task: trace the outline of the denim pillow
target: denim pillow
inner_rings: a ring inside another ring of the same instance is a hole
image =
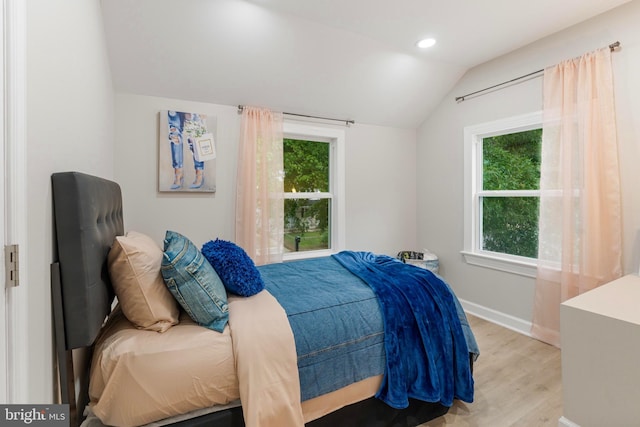
[[[205,244],[202,248],[202,253],[219,275],[225,287],[228,291],[241,296],[251,296],[263,290],[265,285],[261,276],[253,261],[243,249],[231,242],[218,239]]]
[[[219,276],[197,248],[190,240],[178,233],[167,230],[164,242],[164,254],[161,267],[161,273],[168,288],[174,297],[194,321],[200,325],[219,332],[223,331],[228,319],[228,310],[226,290]]]

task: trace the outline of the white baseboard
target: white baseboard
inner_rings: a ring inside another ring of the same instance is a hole
[[[512,330],[530,337],[531,335],[531,323],[516,317],[485,307],[481,305],[460,299],[460,302],[464,310],[470,314]]]
[[[558,423],[558,427],[581,427],[563,416],[559,418]]]

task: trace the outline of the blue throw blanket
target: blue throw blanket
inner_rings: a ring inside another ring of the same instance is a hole
[[[469,362],[469,350],[457,311],[457,300],[446,283],[428,270],[405,264],[391,257],[364,252],[343,251],[333,256],[346,268],[367,283],[377,295],[383,316],[385,334],[386,368],[382,385],[376,396],[392,407],[400,409],[408,406],[408,397],[430,402],[439,402],[446,406],[451,406],[454,398],[469,402],[473,401],[474,385]]]

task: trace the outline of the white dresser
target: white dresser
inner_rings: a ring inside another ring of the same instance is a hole
[[[563,416],[559,421],[560,426],[601,427],[606,426],[615,427],[640,426],[640,276],[628,275],[564,302],[561,306],[561,324]]]

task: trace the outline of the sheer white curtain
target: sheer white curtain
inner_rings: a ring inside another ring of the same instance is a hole
[[[539,250],[532,333],[534,337],[554,345],[560,346],[559,324],[560,303],[621,276],[621,209],[620,178],[614,105],[613,82],[610,50],[605,48],[545,69],[544,75],[544,102],[542,154],[540,188]]]
[[[283,114],[256,107],[245,106],[242,113],[237,178],[236,217],[236,243],[244,249],[257,265],[282,261],[283,249],[284,206],[283,169]]]

